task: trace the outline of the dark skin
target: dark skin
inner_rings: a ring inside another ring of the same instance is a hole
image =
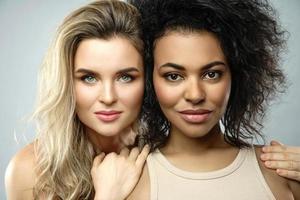
[[[213,59],[217,59],[226,62],[223,58],[211,52],[220,51],[221,48],[211,49],[214,43],[206,44],[201,42],[208,41],[209,33],[208,38],[201,40],[201,37],[207,37],[205,34],[192,33],[188,35],[183,35],[177,32],[168,34],[156,41],[156,46],[154,52],[154,56],[155,64],[153,76],[155,90],[160,104],[165,115],[171,123],[170,135],[166,144],[160,151],[175,167],[188,171],[197,172],[203,172],[212,171],[226,167],[234,160],[240,150],[225,141],[216,120],[216,125],[209,129],[204,127],[210,127],[209,122],[202,126],[181,123],[176,117],[176,113],[169,108],[178,108],[182,105],[190,105],[204,107],[208,108],[211,102],[215,103],[216,107],[222,104],[217,104],[218,98],[222,99],[226,96],[218,95],[210,92],[212,87],[214,87],[214,93],[216,90],[216,84],[227,85],[221,81],[214,83],[214,86],[210,86],[204,87],[204,83],[198,88],[192,85],[193,82],[189,82],[188,87],[184,87],[183,83],[192,79],[200,66],[204,66]],[[276,171],[266,167],[264,161],[258,159],[260,168],[265,179],[276,199],[299,199],[300,184],[297,181],[284,178],[278,175]],[[129,197],[129,199],[149,199],[150,195],[150,181],[147,166],[145,166],[139,182]],[[161,63],[174,63],[177,65],[184,66],[184,70],[172,68],[162,73],[170,73],[176,74],[168,77],[173,81],[170,85],[159,78],[161,75],[158,69]],[[263,157],[263,152],[262,147],[256,145],[255,150],[257,158]],[[163,93],[159,91],[168,91],[168,87],[177,87],[173,91],[173,95],[168,92]],[[199,49],[197,48],[207,46],[207,49]],[[191,60],[193,58],[200,58],[203,60]],[[225,76],[226,72],[223,71],[223,77]],[[200,93],[206,92],[204,96]],[[193,63],[197,63],[194,68]],[[217,87],[223,89],[227,87]],[[208,60],[203,61],[206,57]],[[192,40],[189,38],[197,38]],[[182,89],[183,93],[179,93]],[[176,46],[177,42],[180,45]]]

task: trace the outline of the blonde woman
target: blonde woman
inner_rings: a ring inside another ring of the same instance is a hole
[[[130,150],[122,147],[133,144],[143,98],[144,89],[143,46],[139,24],[139,14],[134,7],[120,1],[102,0],[84,6],[73,12],[67,17],[59,28],[56,37],[48,51],[40,72],[39,81],[38,102],[34,115],[37,125],[38,138],[14,156],[9,165],[6,172],[6,189],[8,199],[125,199],[137,182],[149,150],[145,146],[141,152],[136,146]]]

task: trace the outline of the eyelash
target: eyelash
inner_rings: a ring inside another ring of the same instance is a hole
[[[220,78],[222,76],[223,72],[220,70],[208,70],[210,71],[206,71],[202,76],[203,80],[216,80]],[[180,80],[183,80],[184,79],[182,75],[178,74],[179,73],[169,72],[171,73],[167,73],[162,76],[168,81],[175,82],[176,82]],[[209,76],[209,75],[212,74],[212,73],[218,77],[213,78],[207,77],[205,76]],[[172,76],[176,76],[177,79],[175,80],[170,77]],[[178,78],[179,76],[179,80]]]
[[[120,74],[122,75],[118,76],[117,80],[122,82],[125,83],[129,83],[133,81],[134,79],[135,81],[135,77],[129,74],[125,73],[126,74]],[[121,80],[123,77],[130,78],[130,80],[124,81]]]
[[[117,81],[119,81],[124,83],[128,83],[133,81],[134,79],[135,81],[135,77],[129,74],[125,74],[127,73],[123,74],[122,74],[117,77]],[[97,80],[95,76],[91,74],[85,74],[87,75],[82,75],[84,76],[80,77],[81,81],[83,81],[85,83],[89,84],[93,84],[97,82]],[[131,80],[123,80],[121,79],[125,77],[125,78],[129,78]],[[88,80],[88,78],[92,78],[93,80],[92,82]]]
[[[203,74],[204,81],[205,80],[216,80],[220,78],[222,76],[223,72],[219,70],[211,70],[206,72]],[[214,75],[218,75],[217,76],[216,78],[204,78],[210,74],[213,73]]]
[[[183,78],[180,74],[171,72],[172,73],[167,73],[164,75],[162,76],[167,80],[173,82],[175,82],[183,79]],[[179,80],[175,80],[171,79],[171,76],[176,76],[177,78],[180,77],[180,79]]]
[[[80,79],[84,82],[88,84],[92,84],[96,82],[97,80],[94,75],[88,74],[87,75],[83,75]],[[92,78],[95,80],[93,82],[87,81],[87,78]]]

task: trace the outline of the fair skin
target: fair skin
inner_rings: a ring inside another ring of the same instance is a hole
[[[263,152],[260,157],[264,164],[264,166],[270,169],[276,170],[276,173],[281,176],[286,178],[300,182],[300,148],[296,146],[286,146],[275,140],[270,142],[270,145],[268,145],[262,148],[262,152]]]
[[[115,153],[111,153],[105,156],[104,152],[98,156],[94,159],[93,166],[91,172],[93,178],[94,186],[96,191],[96,195],[95,200],[121,200],[125,199],[131,192],[137,183],[140,177],[141,172],[146,159],[150,149],[146,146],[140,154],[138,148],[134,148],[130,151],[126,148],[122,149],[119,155]]]
[[[143,64],[141,55],[135,48],[130,41],[121,37],[114,37],[108,40],[92,39],[85,39],[80,43],[75,55],[74,61],[75,65],[74,70],[74,90],[76,102],[76,109],[77,115],[84,126],[86,132],[96,151],[102,153],[95,157],[91,171],[93,181],[96,194],[94,199],[101,200],[114,200],[125,199],[133,189],[137,182],[140,176],[142,168],[149,152],[149,148],[146,145],[141,152],[136,146],[130,150],[124,147],[132,143],[135,139],[134,124],[138,116],[142,102],[144,86]],[[7,195],[8,199],[33,199],[32,191],[37,176],[34,170],[35,166],[35,159],[34,144],[30,144],[18,153],[11,161],[7,169],[5,179]]]
[[[130,128],[138,117],[142,101],[144,86],[143,65],[142,58],[139,53],[127,39],[123,39],[118,36],[109,40],[91,39],[85,40],[81,42],[76,52],[74,60],[74,75],[75,79],[74,82],[76,102],[76,107],[77,115],[82,123],[85,125],[86,131],[92,142],[104,152],[119,152],[121,149],[111,149],[120,143],[122,134],[119,133],[124,132],[124,128]]]
[[[87,133],[95,146],[103,152],[119,152],[121,154],[111,153],[106,156],[103,153],[96,157],[93,164],[92,174],[96,195],[95,199],[125,199],[138,181],[141,170],[149,150],[146,148],[140,153],[138,148],[134,148],[130,151],[126,148],[120,151],[123,133],[132,127],[139,114],[143,96],[144,85],[143,64],[141,55],[129,41],[120,37],[115,37],[108,40],[91,39],[82,41],[77,50],[75,57],[75,90],[77,114],[80,120],[85,124]],[[123,185],[122,189],[119,185]]]
[[[217,170],[226,167],[234,160],[238,153],[239,149],[230,145],[224,141],[218,122],[223,115],[228,101],[228,97],[230,93],[231,79],[231,74],[218,40],[213,34],[206,32],[183,33],[172,31],[167,33],[156,41],[154,52],[154,62],[153,81],[158,100],[164,114],[171,124],[170,135],[166,144],[160,151],[177,168],[193,172],[204,172]],[[274,195],[278,199],[296,199],[300,197],[299,191],[299,183],[277,176],[276,172],[268,169],[260,161],[259,165],[266,180]],[[150,195],[149,180],[149,176],[148,171],[145,166],[140,180],[129,199],[149,199]],[[256,147],[257,156],[261,156],[261,147]]]

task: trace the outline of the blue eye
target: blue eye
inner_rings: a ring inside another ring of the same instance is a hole
[[[214,80],[220,78],[221,74],[221,72],[215,71],[210,71],[205,74],[204,75],[204,79],[209,80]]]
[[[174,73],[169,73],[164,76],[164,77],[169,81],[175,82],[181,80],[183,80],[183,77],[181,75]]]
[[[134,79],[131,75],[125,74],[122,75],[118,77],[118,81],[125,83],[127,83],[133,81]]]
[[[94,76],[90,75],[86,75],[82,77],[81,80],[85,82],[85,83],[92,84],[97,82],[97,80]]]

